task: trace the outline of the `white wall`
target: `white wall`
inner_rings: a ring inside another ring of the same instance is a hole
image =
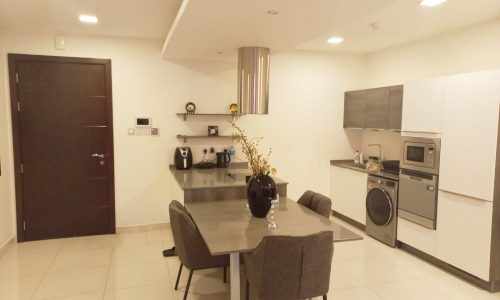
[[[11,145],[10,113],[8,113],[10,107],[6,93],[6,80],[5,76],[6,56],[2,55],[0,57],[0,162],[1,166],[0,187],[0,250],[14,235],[14,201],[12,185],[13,183],[13,178],[11,154],[12,150]],[[3,47],[3,42],[0,35],[0,53]]]
[[[169,192],[168,167],[173,161],[174,148],[182,144],[174,135],[181,133],[190,134],[205,134],[208,125],[218,125],[220,134],[230,134],[232,130],[227,119],[222,120],[212,117],[206,117],[185,122],[174,113],[183,112],[186,101],[195,101],[198,112],[226,112],[230,103],[236,102],[236,63],[223,63],[183,61],[166,61],[160,58],[161,41],[77,35],[68,35],[68,50],[56,51],[53,47],[53,35],[4,32],[5,47],[2,54],[13,53],[108,58],[112,60],[115,155],[116,204],[117,226],[124,226],[165,222],[168,218],[168,198]],[[350,157],[353,153],[342,127],[344,90],[364,88],[364,58],[359,55],[337,55],[309,52],[288,52],[274,55],[271,62],[270,114],[266,116],[243,116],[238,121],[249,134],[264,137],[264,143],[273,147],[272,163],[279,169],[277,176],[290,182],[289,195],[296,198],[308,188],[329,194],[329,159]],[[160,137],[127,136],[127,128],[133,127],[136,116],[145,116],[153,118],[153,126],[160,128]],[[189,142],[195,154],[195,161],[200,160],[201,146],[213,146],[206,141]],[[228,140],[219,140],[216,149],[228,144]]]
[[[500,68],[500,18],[492,21],[428,38],[416,42],[398,46],[372,53],[367,56],[367,86],[372,87],[397,84],[425,78],[484,70],[489,69]]]

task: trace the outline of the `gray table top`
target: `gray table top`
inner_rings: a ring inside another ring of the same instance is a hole
[[[252,216],[249,209],[245,207],[246,199],[186,203],[185,205],[200,231],[212,255],[218,255],[236,252],[249,252],[256,248],[264,236],[273,235],[282,235],[301,236],[327,230],[334,232],[334,242],[360,240],[362,237],[303,206],[283,196],[280,200],[279,208],[275,210],[275,220],[278,225],[277,229],[271,230],[266,227],[268,220],[264,218],[256,218]]]
[[[226,168],[200,169],[194,168],[187,170],[178,170],[174,168],[170,168],[171,171],[176,181],[182,190],[191,189],[222,188],[235,187],[246,187],[246,182],[245,177],[252,174],[251,171],[246,164],[237,164],[236,167]],[[272,177],[277,185],[284,184],[288,183],[276,177]]]

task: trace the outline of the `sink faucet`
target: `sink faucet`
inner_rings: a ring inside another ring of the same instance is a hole
[[[373,146],[377,146],[379,148],[379,152],[378,161],[380,162],[382,160],[381,153],[382,150],[380,149],[382,149],[381,144],[370,144],[368,145],[369,147]]]

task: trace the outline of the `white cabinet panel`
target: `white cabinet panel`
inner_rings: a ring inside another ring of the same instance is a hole
[[[492,215],[493,203],[488,201],[484,201],[442,191],[438,192],[438,202],[436,250],[436,257],[454,266],[472,274],[484,280],[489,281],[491,237],[492,223]]]
[[[500,95],[500,71],[496,70],[447,77],[443,115],[443,126],[441,146],[440,183],[440,189],[490,201],[493,201],[493,195],[496,152]]]
[[[413,247],[430,255],[435,256],[436,248],[436,231],[425,227],[404,219],[398,217],[397,239],[402,242]]]
[[[366,207],[367,185],[367,173],[360,172],[352,170],[347,170],[347,193],[348,197],[349,213],[349,217],[362,224],[366,225]]]
[[[402,121],[402,131],[415,132],[420,132],[439,133],[441,132],[443,96],[444,96],[445,78],[440,76],[439,78],[435,78],[411,82],[404,85]]]
[[[347,169],[335,166],[330,166],[330,193],[332,201],[332,206],[333,210],[344,215],[348,216],[347,187],[347,178],[345,175]]]
[[[333,210],[362,224],[366,224],[366,208],[365,206],[367,190],[367,173],[357,171],[335,166],[331,166],[330,171],[330,193],[333,204],[332,203]]]

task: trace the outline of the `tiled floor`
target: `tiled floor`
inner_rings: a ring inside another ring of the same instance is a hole
[[[162,300],[173,299],[181,300],[183,295],[188,273],[185,268],[182,275],[178,292],[173,290],[179,263],[176,257],[164,259],[161,255],[161,250],[174,245],[169,227],[159,230],[133,233],[42,241],[13,245],[0,260],[0,300],[33,299],[71,299],[75,300],[116,299]],[[340,300],[350,300],[441,299],[471,300],[492,299],[500,300],[500,293],[490,294],[471,285],[400,250],[390,248],[360,233],[365,238],[361,241],[336,243],[334,253],[329,299]],[[194,272],[189,299],[228,299],[229,284],[223,283],[221,268]]]

